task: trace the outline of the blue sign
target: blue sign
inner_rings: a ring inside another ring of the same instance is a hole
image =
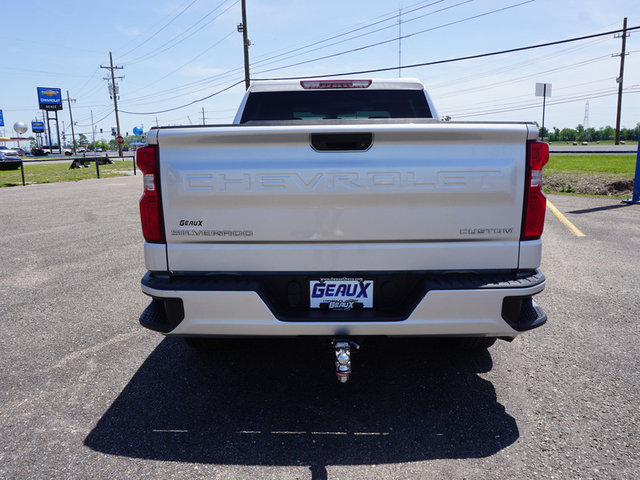
[[[42,87],[37,87],[39,106],[40,110],[62,110],[62,101],[61,90],[60,88]]]
[[[2,110],[0,110],[0,127],[3,127],[4,125],[4,121],[3,114]]]
[[[44,128],[44,122],[42,122],[32,121],[31,124],[32,132],[35,133],[44,133],[45,129]]]

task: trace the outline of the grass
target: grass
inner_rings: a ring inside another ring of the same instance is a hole
[[[92,162],[88,168],[70,169],[71,159],[67,162],[54,164],[37,164],[26,162],[24,163],[25,183],[30,184],[47,183],[69,181],[77,181],[96,177],[95,163]],[[133,172],[132,160],[123,161],[119,160],[114,160],[114,164],[110,165],[99,165],[100,178],[107,177],[122,176],[134,173]],[[0,170],[0,187],[5,187],[22,185],[21,170]]]
[[[589,174],[589,173],[608,174],[632,178],[635,174],[636,159],[636,155],[599,155],[551,154],[549,163],[543,168],[543,174],[564,173]]]
[[[573,155],[551,154],[549,163],[543,170],[543,183],[545,192],[554,193],[573,194],[602,195],[618,197],[628,195],[632,191],[636,165],[636,155]]]

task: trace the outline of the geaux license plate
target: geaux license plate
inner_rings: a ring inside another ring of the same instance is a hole
[[[331,310],[351,310],[357,308],[373,308],[373,281],[369,280],[349,278],[342,278],[338,279],[330,278],[310,281],[310,308],[315,309],[325,308]]]

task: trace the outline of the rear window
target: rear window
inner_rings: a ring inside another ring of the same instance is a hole
[[[424,93],[420,90],[325,90],[307,91],[266,92],[250,93],[242,116],[241,123],[253,121],[303,120],[340,119],[399,118],[432,118]]]

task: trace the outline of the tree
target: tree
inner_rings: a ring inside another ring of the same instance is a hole
[[[612,127],[608,125],[600,129],[601,134],[600,135],[600,139],[603,140],[610,140],[614,139],[615,135],[615,129]]]
[[[574,130],[569,128],[565,128],[560,131],[560,140],[563,141],[572,141],[576,140],[577,134],[578,133]]]
[[[539,137],[544,138],[548,138],[546,139],[550,140],[550,136],[547,128],[545,127],[541,127],[539,130]]]

